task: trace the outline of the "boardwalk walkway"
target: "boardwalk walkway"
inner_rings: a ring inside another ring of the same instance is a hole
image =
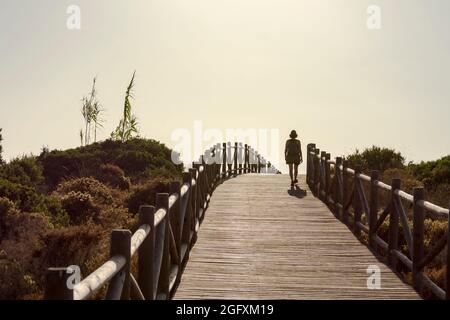
[[[305,183],[305,177],[301,176],[301,189],[307,189],[306,196],[298,192],[288,194],[288,184],[289,178],[285,175],[267,175],[249,174],[228,180],[217,188],[214,193],[198,236],[198,240],[190,254],[190,258],[174,299],[415,299],[419,298],[413,289],[404,283],[387,267],[374,256],[369,249],[358,241],[345,225],[338,221],[323,203],[313,197]],[[368,276],[366,270],[369,265],[378,265],[381,270],[381,290],[368,290],[366,284]]]

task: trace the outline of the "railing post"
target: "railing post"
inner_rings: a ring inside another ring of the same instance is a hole
[[[354,223],[353,230],[356,237],[360,237],[361,236],[361,232],[360,228],[358,224],[361,220],[361,201],[357,188],[359,182],[358,181],[358,177],[356,176],[362,172],[362,168],[360,164],[355,167],[354,186],[354,196],[353,200],[354,216]]]
[[[343,164],[343,169],[342,174],[343,178],[342,193],[342,220],[345,225],[348,225],[349,221],[348,211],[347,210],[346,205],[348,201],[349,195],[349,185],[348,187],[349,180],[349,175],[347,171],[348,167],[348,161],[344,159]]]
[[[248,156],[248,146],[249,145],[245,144],[244,151],[244,173],[248,173],[248,160],[247,162]]]
[[[450,300],[450,253],[450,213],[448,216],[447,239],[446,266],[446,299],[449,300]],[[450,200],[449,202],[449,206],[448,207],[450,211]]]
[[[261,161],[259,153],[257,156],[257,163],[258,161],[257,166],[257,173],[261,173]]]
[[[227,169],[228,173],[227,176],[230,177],[233,175],[232,168],[233,164],[232,157],[234,156],[232,153],[232,149],[231,142],[227,142],[227,162]]]
[[[156,200],[155,202],[156,206],[156,210],[162,209],[166,210],[165,222],[164,229],[164,238],[162,259],[161,266],[160,277],[158,289],[158,293],[163,293],[165,300],[168,300],[170,296],[169,280],[170,276],[170,222],[169,199],[169,194],[165,193],[158,193],[156,196]]]
[[[320,196],[319,192],[321,191],[319,190],[320,184],[320,161],[319,157],[320,149],[315,149],[314,161],[314,185],[313,192],[315,193],[316,197],[319,197]]]
[[[395,272],[397,269],[397,259],[394,253],[395,250],[398,250],[398,244],[399,222],[399,214],[396,209],[395,203],[397,195],[395,193],[396,190],[400,190],[401,186],[401,180],[396,178],[392,180],[391,188],[390,211],[389,215],[390,215],[389,225],[388,250],[389,251],[388,258],[389,264]]]
[[[106,300],[129,300],[130,296],[130,275],[131,253],[131,237],[132,235],[130,230],[118,229],[114,229],[111,234],[111,238],[110,257],[117,255],[125,256],[126,263],[122,270],[115,275],[110,281],[106,297]],[[125,273],[124,275],[121,273]]]
[[[222,157],[222,179],[224,179],[226,178],[227,166],[227,144],[224,142],[222,146],[223,146]]]
[[[187,244],[188,248],[187,250],[189,251],[191,243],[190,242],[191,238],[192,222],[194,215],[195,208],[194,210],[193,205],[194,204],[193,200],[195,196],[194,189],[192,185],[192,172],[183,172],[183,184],[187,184],[189,186],[189,190],[187,196],[188,198],[186,206],[186,211],[184,215],[184,218],[182,232],[182,243]],[[214,165],[217,166],[217,164]]]
[[[143,225],[146,224],[150,226],[150,233],[143,242],[138,252],[138,283],[141,290],[146,300],[153,300],[155,297],[155,292],[153,291],[154,281],[153,277],[154,273],[153,267],[154,255],[154,241],[155,237],[154,222],[154,218],[155,208],[152,206],[144,205],[139,208],[139,225]]]
[[[45,289],[44,298],[46,300],[74,300],[73,289],[69,288],[68,282],[69,278],[75,270],[71,270],[70,268],[64,267],[62,268],[49,268],[47,269]]]
[[[252,173],[252,149],[249,145],[248,147],[248,172],[251,173]]]
[[[255,173],[257,172],[256,163],[257,163],[256,160],[256,150],[252,148],[252,172]]]
[[[413,255],[412,259],[413,269],[413,285],[416,290],[420,292],[422,288],[422,284],[420,274],[422,273],[418,267],[423,257],[424,251],[424,208],[417,203],[425,199],[424,188],[414,188],[413,193],[414,202],[413,203]]]
[[[320,156],[320,169],[321,175],[324,170],[325,172],[325,176],[321,176],[320,180],[318,181],[320,182],[319,189],[319,199],[322,199],[326,204],[326,168],[326,153],[325,151],[321,151]],[[325,179],[325,184],[324,182]]]
[[[238,150],[239,166],[239,174],[241,175],[243,172],[243,154],[242,150],[243,152],[243,147],[241,141],[238,145]]]
[[[335,174],[335,210],[336,214],[341,221],[343,221],[343,216],[342,211],[341,209],[343,205],[342,196],[342,187],[340,182],[342,181],[342,172],[340,166],[341,168],[342,162],[342,157],[336,157]]]
[[[331,179],[331,169],[329,161],[331,158],[331,157],[330,153],[328,153],[324,152],[325,161],[324,162],[324,166],[325,178],[324,176],[325,182],[325,197],[324,201],[327,205],[328,203],[328,197],[331,191],[330,189]]]
[[[376,243],[374,240],[374,236],[377,234],[375,229],[378,219],[378,209],[379,205],[378,192],[378,188],[377,184],[379,177],[379,171],[374,170],[371,174],[370,192],[369,225],[369,246],[375,249]]]
[[[253,173],[253,168],[254,170],[253,166],[254,162],[253,159],[254,153],[253,148],[249,146],[249,163],[250,173]]]
[[[196,224],[198,219],[199,221],[199,207],[197,199],[198,199],[198,191],[197,174],[197,170],[195,169],[189,169],[189,172],[191,176],[191,183],[193,179],[195,182],[195,184],[191,186],[190,199],[192,207],[190,221],[190,225],[192,234],[191,241],[191,245],[196,242],[197,238],[196,231]]]
[[[222,160],[221,155],[222,157],[220,143],[217,143],[215,149],[215,183],[216,183],[220,180],[221,176],[221,166]]]
[[[234,175],[237,175],[238,173],[238,144],[239,143],[235,142],[234,147]]]
[[[311,151],[312,153],[315,148],[315,144],[313,143],[311,143],[307,145],[307,173],[306,171],[307,177],[306,176],[307,183],[311,188],[311,183],[313,179],[313,170],[314,172],[313,165],[311,155]]]
[[[182,223],[181,218],[182,220],[181,203],[181,196],[180,191],[181,185],[179,181],[174,181],[170,183],[170,194],[174,194],[178,196],[178,199],[172,207],[170,216],[171,220],[170,221],[178,254],[180,257],[181,243],[181,227]],[[204,172],[206,177],[206,173],[207,174],[206,170],[207,170],[206,164],[204,164]],[[207,188],[209,186],[204,186]],[[181,260],[180,265],[181,267]]]

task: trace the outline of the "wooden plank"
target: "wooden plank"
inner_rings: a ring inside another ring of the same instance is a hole
[[[227,181],[219,186],[215,191],[204,221],[199,231],[197,243],[190,253],[190,258],[174,298],[179,299],[419,299],[418,295],[411,287],[404,283],[384,264],[377,259],[369,249],[358,241],[348,228],[334,217],[327,207],[312,195],[311,191],[307,189],[304,176],[299,177],[301,189],[306,190],[306,196],[300,191],[289,192],[289,179],[286,175],[248,174]],[[377,265],[381,271],[381,290],[367,289],[367,268],[371,265]]]

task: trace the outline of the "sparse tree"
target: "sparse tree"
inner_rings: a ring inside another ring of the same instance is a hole
[[[84,139],[84,145],[90,144],[91,140],[91,131],[93,126],[94,132],[94,143],[97,139],[97,130],[99,127],[103,127],[104,120],[102,116],[104,109],[102,109],[98,100],[97,101],[96,80],[94,76],[93,82],[92,89],[88,97],[84,97],[82,100],[83,104],[81,111],[83,117],[85,122],[85,131],[83,135]]]
[[[103,125],[105,121],[102,115],[104,111],[105,110],[101,108],[100,104],[96,101],[93,106],[92,111],[92,120],[94,124],[94,143],[97,142],[97,132],[98,128],[103,128]]]
[[[116,129],[111,134],[111,138],[124,142],[132,138],[133,136],[138,135],[138,124],[137,119],[132,113],[132,108],[130,100],[133,99],[133,91],[135,75],[135,71],[127,88],[125,96],[123,113],[123,117],[120,121]]]

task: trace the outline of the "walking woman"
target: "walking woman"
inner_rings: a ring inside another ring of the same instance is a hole
[[[285,151],[285,160],[289,167],[289,173],[291,181],[291,186],[294,186],[298,181],[297,177],[298,175],[298,168],[299,164],[303,162],[302,155],[301,146],[301,142],[297,139],[297,134],[295,130],[291,130],[290,137],[286,142]]]

